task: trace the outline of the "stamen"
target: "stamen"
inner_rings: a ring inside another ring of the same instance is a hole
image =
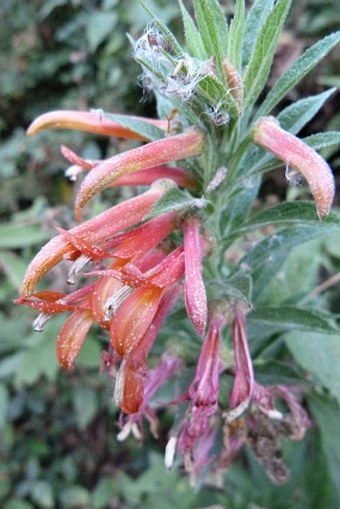
[[[42,332],[44,329],[44,327],[47,322],[51,317],[51,315],[49,314],[44,313],[40,313],[35,319],[32,323],[32,327],[34,332]]]
[[[73,165],[71,166],[65,170],[64,174],[66,178],[68,178],[71,182],[75,182],[77,179],[79,174],[80,174],[85,170],[78,165]]]
[[[171,436],[166,446],[165,451],[165,455],[164,460],[165,466],[168,470],[172,469],[174,462],[175,455],[177,444],[177,440],[178,442],[177,436]]]
[[[67,281],[68,284],[75,284],[76,280],[80,273],[86,265],[91,259],[88,255],[81,254],[76,260],[69,271]]]
[[[117,311],[118,309],[128,296],[132,293],[134,289],[127,285],[125,285],[121,288],[110,297],[107,300],[104,307],[105,310],[103,320],[106,321],[110,321],[112,317]]]

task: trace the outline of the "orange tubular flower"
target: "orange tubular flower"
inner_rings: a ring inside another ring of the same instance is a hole
[[[89,330],[94,322],[94,319],[90,311],[78,309],[74,311],[64,323],[59,332],[57,340],[57,357],[60,365],[67,369],[72,369],[75,360],[83,344]]]
[[[146,145],[116,155],[104,161],[94,168],[85,178],[82,183],[76,199],[75,208],[76,217],[80,217],[80,209],[84,207],[86,203],[98,193],[108,187],[117,179],[125,175],[168,163],[168,162],[199,155],[203,149],[203,136],[201,132],[196,129],[190,129],[183,133],[151,142]]]
[[[145,170],[140,170],[120,177],[111,183],[110,187],[133,186],[150,185],[155,181],[160,179],[169,178],[173,180],[178,186],[194,190],[197,186],[197,183],[195,179],[192,175],[182,168],[166,166],[156,166]],[[80,173],[93,169],[101,163],[101,160],[90,160],[82,158],[66,146],[61,146],[62,155],[73,165],[65,171],[65,174],[70,180],[75,181]]]
[[[143,220],[163,194],[170,185],[175,185],[170,181],[158,181],[152,185],[150,189],[144,193],[121,203],[70,230],[71,233],[83,239],[89,243],[97,243],[105,240]],[[38,253],[32,261],[27,269],[21,289],[21,295],[29,295],[33,293],[35,287],[42,277],[52,268],[64,258],[69,257],[78,250],[66,239],[64,235],[58,235],[49,241]]]
[[[110,120],[99,111],[87,112],[83,112],[67,110],[49,112],[40,116],[32,122],[27,131],[28,136],[32,136],[46,129],[66,129],[82,131],[96,134],[126,138],[143,141],[147,141],[147,138],[117,123]],[[123,117],[139,120],[153,125],[165,131],[168,127],[168,121],[138,117],[120,115]]]
[[[316,202],[318,216],[322,219],[328,215],[333,201],[335,190],[334,178],[331,169],[323,158],[309,146],[295,136],[281,128],[278,121],[272,117],[262,117],[257,122],[253,130],[253,141],[258,145],[272,153],[289,167],[301,173],[307,181],[311,192]]]
[[[128,296],[119,308],[117,312],[114,316],[111,322],[110,331],[111,343],[115,350],[120,356],[125,357],[130,353],[132,349],[136,347],[148,329],[154,318],[156,313],[162,296],[163,289],[155,287],[142,287],[134,290],[132,294]]]

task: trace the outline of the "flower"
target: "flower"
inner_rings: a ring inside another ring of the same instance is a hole
[[[109,116],[98,110],[87,112],[83,112],[68,110],[60,110],[46,113],[40,116],[32,122],[27,131],[28,136],[32,136],[46,129],[69,129],[81,131],[85,131],[91,133],[126,138],[131,138],[137,140],[144,140],[148,139],[130,129],[123,126],[116,122],[110,120]],[[168,121],[122,115],[119,117],[132,120],[137,119],[140,121],[153,125],[165,131],[169,126]]]
[[[203,240],[199,232],[200,226],[200,222],[197,217],[190,215],[183,220],[181,225],[183,233],[184,241],[185,275],[185,304],[187,313],[199,335],[203,335],[205,331],[206,327],[208,311],[207,304],[207,300],[204,282],[202,276],[202,259],[204,250],[202,244]]]
[[[117,178],[136,172],[181,159],[190,157],[201,154],[203,147],[203,135],[198,129],[190,129],[182,133],[151,142],[145,145],[116,155],[100,163],[87,174],[80,187],[75,204],[76,217],[80,219],[80,211],[91,198],[114,182]]]
[[[226,319],[219,306],[215,306],[210,316],[208,330],[201,349],[194,379],[190,385],[186,394],[182,396],[179,400],[189,400],[189,405],[186,414],[179,427],[170,439],[165,456],[165,462],[168,468],[172,466],[175,450],[177,448],[183,457],[186,469],[195,475],[209,462],[208,456],[213,443],[213,438],[215,434],[215,426],[211,426],[211,418],[216,414],[218,407],[219,377],[221,366],[220,352],[221,334],[222,329],[225,324]],[[176,447],[174,447],[175,436],[176,438]]]
[[[171,181],[161,181],[153,184],[149,190],[142,194],[125,201],[107,210],[95,217],[71,229],[69,233],[83,241],[91,244],[95,244],[106,241],[115,235],[140,222],[144,219],[151,210],[154,205],[172,184]],[[21,295],[29,295],[33,293],[35,287],[42,277],[58,263],[64,258],[68,259],[77,253],[77,248],[65,238],[64,234],[60,234],[49,241],[37,254],[30,264],[26,272],[20,291]]]
[[[295,136],[281,128],[279,122],[273,117],[262,117],[256,123],[253,130],[253,141],[260,146],[272,153],[290,167],[302,174],[306,180],[313,196],[316,202],[317,212],[321,220],[328,215],[333,201],[335,190],[334,178],[331,169],[323,158],[309,146]]]

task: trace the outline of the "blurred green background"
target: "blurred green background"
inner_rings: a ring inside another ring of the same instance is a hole
[[[2,0],[0,6],[0,214],[0,506],[5,509],[60,508],[140,508],[211,508],[254,509],[259,508],[336,509],[338,497],[334,486],[337,474],[340,482],[340,465],[321,454],[322,441],[328,440],[328,451],[340,448],[332,420],[339,426],[340,412],[337,406],[330,414],[321,433],[314,429],[302,443],[287,446],[286,454],[292,469],[292,481],[286,486],[273,488],[250,457],[244,456],[232,468],[220,488],[205,486],[199,491],[192,489],[180,471],[167,472],[163,466],[163,451],[172,417],[163,414],[161,436],[157,444],[147,433],[143,447],[130,438],[125,444],[116,443],[117,411],[112,401],[112,384],[109,378],[98,373],[103,338],[92,333],[80,355],[77,371],[70,373],[60,372],[55,359],[55,340],[61,321],[55,318],[40,335],[32,332],[31,322],[36,313],[12,305],[28,262],[43,242],[54,234],[54,224],[71,225],[73,186],[62,174],[66,166],[58,148],[65,143],[82,156],[95,159],[111,154],[125,146],[123,142],[67,131],[45,132],[32,139],[26,138],[25,129],[38,114],[55,109],[102,109],[106,111],[153,115],[156,107],[150,98],[145,98],[137,80],[140,70],[131,57],[132,50],[125,32],[137,38],[150,18],[136,0]],[[282,71],[304,48],[340,25],[339,0],[302,0],[294,2],[287,29],[283,35],[269,86]],[[321,271],[326,275],[340,269],[340,238],[335,236],[330,243],[319,243],[313,247],[317,260],[313,265],[303,249],[295,256],[296,270],[308,264],[307,278]],[[340,85],[340,54],[335,51],[306,79],[286,102],[323,90],[325,86]],[[303,132],[304,136],[319,130],[335,130],[340,128],[339,95],[333,98]],[[148,5],[180,35],[181,26],[176,1],[148,1]],[[285,196],[287,189],[282,177],[267,175],[260,197],[268,201]],[[50,277],[56,290],[63,287],[65,273],[57,268]],[[324,417],[332,406],[323,407],[324,400],[314,395],[314,411]],[[340,165],[339,151],[324,152],[336,170]],[[339,302],[339,290],[334,289],[330,303],[335,309]],[[226,13],[231,15],[234,1],[221,1]],[[105,207],[109,202],[105,194],[98,206]],[[306,454],[310,461],[306,469]]]

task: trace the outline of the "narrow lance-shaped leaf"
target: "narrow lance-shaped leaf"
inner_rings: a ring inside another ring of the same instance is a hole
[[[277,46],[279,37],[292,0],[278,0],[274,7],[266,19],[258,35],[247,69],[244,81],[246,106],[251,107],[256,101],[267,81],[274,56]]]
[[[245,5],[244,0],[237,0],[235,8],[235,14],[229,28],[229,34],[227,52],[227,59],[230,64],[235,67],[237,71],[241,71],[242,57],[242,52],[243,38],[245,23]]]
[[[278,103],[296,84],[300,82],[305,75],[340,42],[340,31],[339,31],[327,36],[305,51],[302,56],[301,56],[282,74],[268,94],[258,111],[256,117],[259,118],[260,116],[268,114]]]
[[[244,67],[248,64],[258,33],[262,26],[264,21],[272,8],[275,0],[255,0],[251,8],[248,13],[245,21],[244,36],[243,40],[242,57],[242,63]]]
[[[179,0],[179,4],[181,9],[185,34],[185,38],[187,47],[191,55],[202,60],[206,59],[207,55],[205,51],[201,36],[193,20],[181,0]]]

